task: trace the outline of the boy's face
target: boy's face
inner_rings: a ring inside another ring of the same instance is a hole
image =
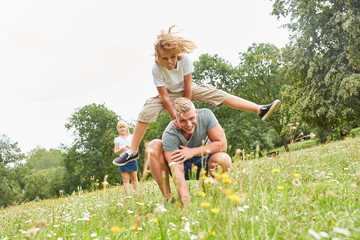
[[[194,108],[193,108],[188,111],[182,114],[178,114],[176,117],[178,124],[181,130],[182,131],[188,134],[192,134],[194,131],[197,124],[197,110]]]
[[[162,66],[166,67],[168,70],[172,70],[176,68],[177,66],[178,52],[177,54],[175,50],[165,50],[161,48],[159,48],[158,51],[159,56],[158,57]]]

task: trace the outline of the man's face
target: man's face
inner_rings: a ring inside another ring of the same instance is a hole
[[[182,131],[188,134],[192,134],[194,131],[197,124],[197,110],[194,108],[193,108],[188,111],[182,114],[177,114],[176,118],[179,126],[181,130]]]

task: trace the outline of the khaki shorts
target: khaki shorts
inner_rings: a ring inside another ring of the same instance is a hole
[[[196,102],[209,103],[217,107],[221,105],[230,95],[230,94],[222,90],[219,90],[214,87],[210,85],[200,85],[192,84],[192,101]],[[155,122],[158,116],[161,112],[165,110],[163,103],[159,95],[155,97],[149,98],[144,105],[143,108],[138,117],[138,122],[147,122],[145,123]],[[179,92],[175,93],[168,91],[169,97],[172,104],[176,98],[180,97],[184,97],[184,91]]]

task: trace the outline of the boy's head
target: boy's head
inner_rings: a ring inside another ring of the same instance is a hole
[[[197,46],[191,41],[178,36],[172,30],[176,25],[172,25],[166,33],[163,29],[160,35],[157,36],[157,40],[154,44],[155,54],[155,61],[159,64],[171,70],[176,67],[176,62],[182,58],[179,54],[184,53],[191,53]]]
[[[174,107],[176,118],[178,125],[182,131],[188,134],[192,134],[194,131],[197,124],[197,111],[194,105],[189,99],[184,97],[181,97],[174,100]]]

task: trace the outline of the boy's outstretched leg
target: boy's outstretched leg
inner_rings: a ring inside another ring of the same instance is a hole
[[[138,149],[141,141],[147,129],[147,127],[148,123],[138,121],[135,127],[135,128],[130,149],[129,149],[123,153],[117,158],[113,160],[113,164],[117,166],[122,166],[131,161],[133,161],[139,158]]]
[[[272,113],[278,109],[281,103],[280,100],[276,100],[270,104],[266,105],[258,105],[254,103],[236,96],[232,95],[231,95],[222,103],[232,108],[237,110],[241,110],[258,114],[262,121],[268,118]]]

